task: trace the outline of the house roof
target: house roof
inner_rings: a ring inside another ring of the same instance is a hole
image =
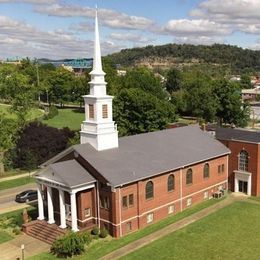
[[[260,131],[254,131],[243,129],[224,128],[217,128],[216,131],[216,138],[220,140],[234,140],[247,142],[256,143],[260,143]]]
[[[81,166],[77,161],[73,159],[73,160],[64,161],[56,163],[51,164],[45,169],[37,174],[36,175],[36,179],[37,177],[42,178],[40,177],[46,178],[53,181],[61,184],[67,187],[71,188],[85,184],[89,184],[97,181],[88,173],[86,169]]]
[[[162,173],[194,164],[199,162],[204,161],[230,153],[229,149],[215,139],[209,134],[201,130],[198,125],[194,125],[185,127],[170,129],[148,133],[125,137],[119,139],[119,148],[100,151],[95,150],[90,144],[83,144],[74,146],[75,151],[83,157],[87,161],[114,187],[151,177]]]

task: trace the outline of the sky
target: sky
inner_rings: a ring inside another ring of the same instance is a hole
[[[45,58],[59,59],[64,58],[90,58],[93,56],[94,22],[95,8],[97,4],[100,29],[102,55],[106,55],[123,49],[151,45],[160,45],[170,43],[181,43],[210,45],[216,43],[236,45],[243,48],[260,49],[260,0],[72,0],[0,0],[0,59],[16,57]]]

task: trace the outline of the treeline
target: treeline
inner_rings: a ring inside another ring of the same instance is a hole
[[[117,53],[108,56],[116,63],[126,67],[134,65],[143,59],[153,57],[166,58],[171,57],[176,58],[176,63],[191,62],[192,59],[196,59],[203,63],[207,63],[224,65],[228,65],[233,73],[248,70],[260,71],[260,51],[256,51],[248,49],[243,49],[239,47],[235,46],[220,44],[216,44],[209,46],[201,45],[179,44],[165,44],[167,45],[157,46],[150,45],[146,47],[140,48],[124,49]]]

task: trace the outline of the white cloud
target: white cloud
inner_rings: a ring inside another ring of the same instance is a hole
[[[54,4],[58,2],[58,0],[0,0],[0,3],[22,3],[37,4]]]
[[[224,43],[224,39],[222,38],[215,37],[211,37],[201,36],[197,37],[191,36],[193,37],[176,37],[174,38],[174,42],[180,44],[186,44],[203,45],[211,45],[217,43]]]
[[[229,26],[228,26],[211,21],[202,19],[194,20],[182,19],[178,19],[180,20],[170,20],[166,25],[164,28],[164,32],[177,36],[204,36],[208,37],[209,36],[228,35],[232,33],[232,31]]]
[[[76,38],[73,34],[61,30],[53,31],[42,31],[24,22],[16,21],[4,16],[0,16],[0,57],[17,56],[39,57],[54,58],[63,58],[92,57],[93,51],[93,40],[84,40]],[[119,51],[123,46],[111,43],[112,42],[102,42],[101,46],[103,51],[103,55],[116,51]]]
[[[154,39],[148,38],[141,35],[128,33],[111,33],[110,36],[111,39],[119,41],[128,41],[136,43],[150,43],[155,40]]]
[[[108,9],[99,9],[98,12],[99,16],[99,20],[102,25],[112,28],[123,29],[127,29],[140,30],[147,29],[155,23],[153,21],[144,17],[134,16]],[[35,6],[34,11],[39,13],[44,14],[51,16],[68,17],[78,17],[93,18],[95,15],[95,10],[94,8],[78,6],[74,5],[63,5],[56,4],[48,6]]]

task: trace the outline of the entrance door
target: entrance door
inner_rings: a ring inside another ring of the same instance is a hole
[[[248,184],[248,182],[239,180],[239,192],[241,192],[247,194]]]

